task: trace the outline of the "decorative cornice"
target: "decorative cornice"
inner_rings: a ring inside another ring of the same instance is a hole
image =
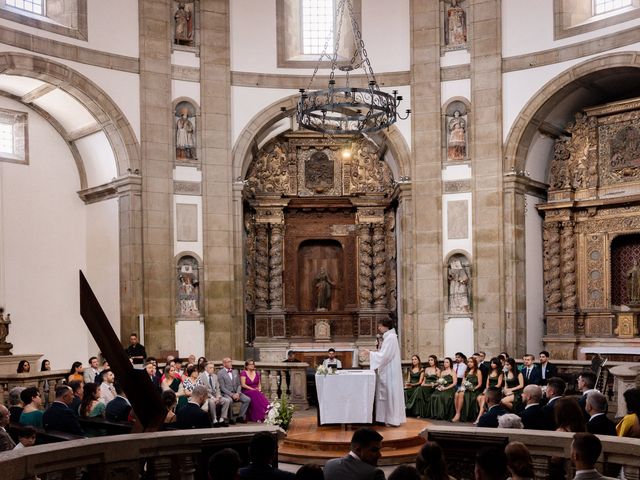
[[[174,194],[199,196],[202,195],[202,187],[201,182],[197,181],[174,181]]]
[[[124,192],[136,191],[140,192],[142,188],[142,177],[138,174],[134,173],[130,173],[121,177],[113,179],[111,182],[101,185],[81,190],[77,192],[80,198],[87,204],[95,203],[122,195]]]

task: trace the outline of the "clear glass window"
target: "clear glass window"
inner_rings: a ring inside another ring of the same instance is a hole
[[[13,7],[36,14],[40,15],[44,15],[44,0],[5,0],[6,4]]]
[[[594,15],[604,14],[605,13],[627,7],[632,5],[632,0],[593,0],[593,11]]]
[[[327,43],[327,49],[326,53],[333,54],[334,46],[334,30],[335,4],[334,0],[302,0],[302,26],[303,48],[303,54],[308,55],[318,55],[323,52],[325,44]]]
[[[0,153],[10,154],[14,154],[14,143],[13,126],[12,124],[0,123]]]

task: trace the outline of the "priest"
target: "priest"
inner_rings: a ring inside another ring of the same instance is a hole
[[[398,338],[391,319],[387,318],[378,321],[378,330],[382,336],[382,341],[379,350],[375,352],[368,352],[370,357],[370,369],[378,371],[376,386],[376,421],[383,423],[388,426],[399,426],[406,422],[404,395],[404,387]]]

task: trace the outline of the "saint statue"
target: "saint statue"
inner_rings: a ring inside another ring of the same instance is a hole
[[[332,287],[336,285],[331,280],[325,268],[326,267],[321,267],[319,272],[314,279],[314,286],[316,294],[316,311],[325,311],[329,309],[331,302]]]
[[[469,290],[469,282],[470,278],[467,271],[458,258],[453,258],[450,262],[448,271],[449,291],[449,313],[470,313]]]
[[[195,159],[194,125],[188,117],[189,111],[187,107],[180,109],[180,115],[176,123],[176,156],[180,159]]]
[[[627,279],[627,284],[628,300],[630,304],[640,304],[640,270],[638,267],[638,261],[634,260],[632,268],[626,273]]]
[[[447,156],[448,160],[464,160],[466,157],[466,122],[461,116],[460,111],[456,110],[453,117],[448,124],[448,133],[449,131]]]
[[[186,7],[184,2],[179,2],[178,7],[174,15],[175,25],[174,40],[176,44],[192,46],[193,44],[193,19],[191,10]]]
[[[451,5],[446,11],[445,26],[445,43],[450,46],[464,45],[467,41],[466,12],[460,5],[461,0],[444,0]]]

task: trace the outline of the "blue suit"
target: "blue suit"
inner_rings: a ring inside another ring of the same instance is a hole
[[[479,427],[498,428],[498,417],[508,413],[501,405],[494,405],[484,414],[480,418],[477,425]]]

